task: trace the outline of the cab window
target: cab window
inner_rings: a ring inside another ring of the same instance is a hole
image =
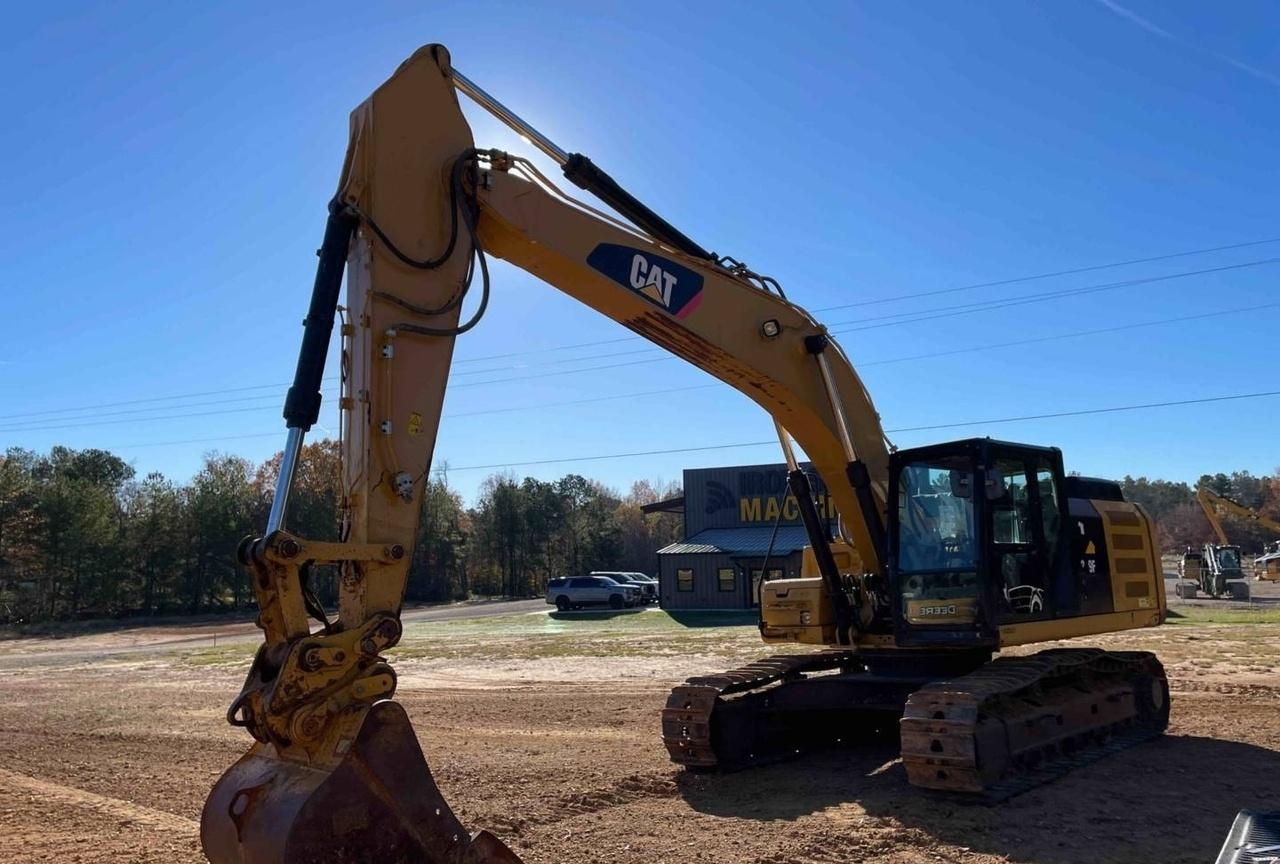
[[[974,473],[966,457],[949,457],[930,462],[910,464],[903,468],[899,481],[897,562],[899,571],[905,573],[976,569]]]
[[[1003,598],[1003,617],[1040,615],[1045,612],[1047,586],[1041,552],[1036,548],[1035,535],[1036,531],[1026,462],[1019,458],[1003,458],[996,460],[985,476],[985,490],[989,508],[994,551],[995,576]],[[1047,471],[1037,471],[1037,481],[1046,473],[1052,490],[1052,474]],[[1037,482],[1037,495],[1043,494]],[[1041,507],[1040,518],[1046,518]]]
[[[993,469],[989,470],[986,479],[986,494],[991,504],[993,540],[996,544],[1023,545],[1032,543],[1027,474],[1022,460],[997,460]]]
[[[1057,549],[1062,527],[1062,516],[1058,504],[1056,481],[1052,469],[1042,465],[1036,472],[1037,497],[1040,509],[1040,515],[1045,543],[1047,561],[1051,564],[1057,560]]]

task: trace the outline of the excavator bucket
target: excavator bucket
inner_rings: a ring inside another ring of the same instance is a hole
[[[379,864],[521,864],[521,859],[497,838],[485,831],[469,834],[447,805],[433,778],[406,714],[400,704],[387,700],[373,704],[344,756],[333,767],[322,769],[278,758],[272,746],[258,743],[220,778],[205,805],[201,820],[201,840],[206,857],[214,864],[351,864],[370,861]]]

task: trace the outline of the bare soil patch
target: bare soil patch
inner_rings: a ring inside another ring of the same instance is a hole
[[[405,703],[440,786],[466,824],[496,831],[531,864],[702,862],[793,864],[860,861],[909,862],[1205,862],[1213,859],[1237,808],[1280,806],[1280,624],[1179,623],[1152,631],[1099,637],[1092,644],[1156,650],[1169,670],[1175,698],[1171,733],[993,808],[929,797],[908,786],[892,745],[882,741],[725,777],[688,774],[670,765],[658,738],[658,716],[667,688],[685,677],[771,653],[750,628],[682,628],[655,616],[583,624],[529,615],[410,626],[398,664]],[[223,723],[224,708],[238,689],[253,644],[172,643],[148,653],[81,659],[34,640],[16,640],[0,660],[0,862],[200,862],[197,822],[204,795],[219,773],[247,747],[247,737]],[[173,629],[168,639],[206,635]]]

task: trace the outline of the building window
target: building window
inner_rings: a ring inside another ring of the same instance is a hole
[[[694,590],[694,579],[693,570],[688,568],[681,568],[676,571],[677,590],[683,592],[690,592]]]
[[[731,568],[719,568],[717,572],[719,589],[722,592],[731,592],[736,590],[737,586],[736,574],[735,569]]]

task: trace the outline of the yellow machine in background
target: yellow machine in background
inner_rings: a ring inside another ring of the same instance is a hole
[[[1168,688],[1162,666],[1150,653],[1059,649],[991,661],[1001,647],[1161,624],[1166,605],[1151,521],[1111,483],[1065,476],[1059,450],[978,439],[891,452],[872,401],[847,357],[819,322],[785,297],[778,283],[732,258],[711,254],[643,204],[584,156],[564,151],[454,69],[442,45],[417,51],[352,114],[348,149],[326,228],[296,372],[284,409],[288,433],[266,533],[242,543],[239,559],[250,572],[265,639],[227,718],[252,736],[253,746],[217,781],[201,816],[202,845],[213,864],[332,862],[517,863],[517,857],[491,834],[468,835],[436,788],[404,710],[393,699],[396,675],[382,654],[401,638],[400,610],[456,336],[476,326],[489,302],[489,254],[518,266],[750,397],[773,418],[810,548],[806,577],[763,585],[764,640],[827,646],[686,682],[673,690],[662,716],[663,740],[674,761],[696,768],[737,768],[860,735],[865,716],[898,721],[909,778],[918,785],[1004,798],[1078,763],[1162,732],[1169,718]],[[318,542],[289,533],[286,508],[304,436],[318,418],[321,382],[345,269],[347,322],[341,329],[342,542]],[[467,93],[562,167],[566,179],[602,200],[621,219],[566,195],[523,157],[475,147],[454,89]],[[840,537],[829,537],[794,451],[798,445],[822,477],[841,515]],[[306,576],[314,564],[336,564],[341,573],[336,619],[311,594]],[[461,310],[477,278],[482,296],[465,322]]]
[[[1273,532],[1280,538],[1280,521],[1269,518],[1244,505],[1205,487],[1199,487],[1197,491],[1197,498],[1220,543],[1205,545],[1205,556],[1207,560],[1210,546],[1214,549],[1216,560],[1222,556],[1217,550],[1234,550],[1236,563],[1241,574],[1234,578],[1244,578],[1243,569],[1239,568],[1240,556],[1239,547],[1230,544],[1219,516],[1220,512],[1257,524]],[[1253,576],[1259,580],[1280,581],[1280,539],[1264,544],[1263,553],[1254,559]]]

